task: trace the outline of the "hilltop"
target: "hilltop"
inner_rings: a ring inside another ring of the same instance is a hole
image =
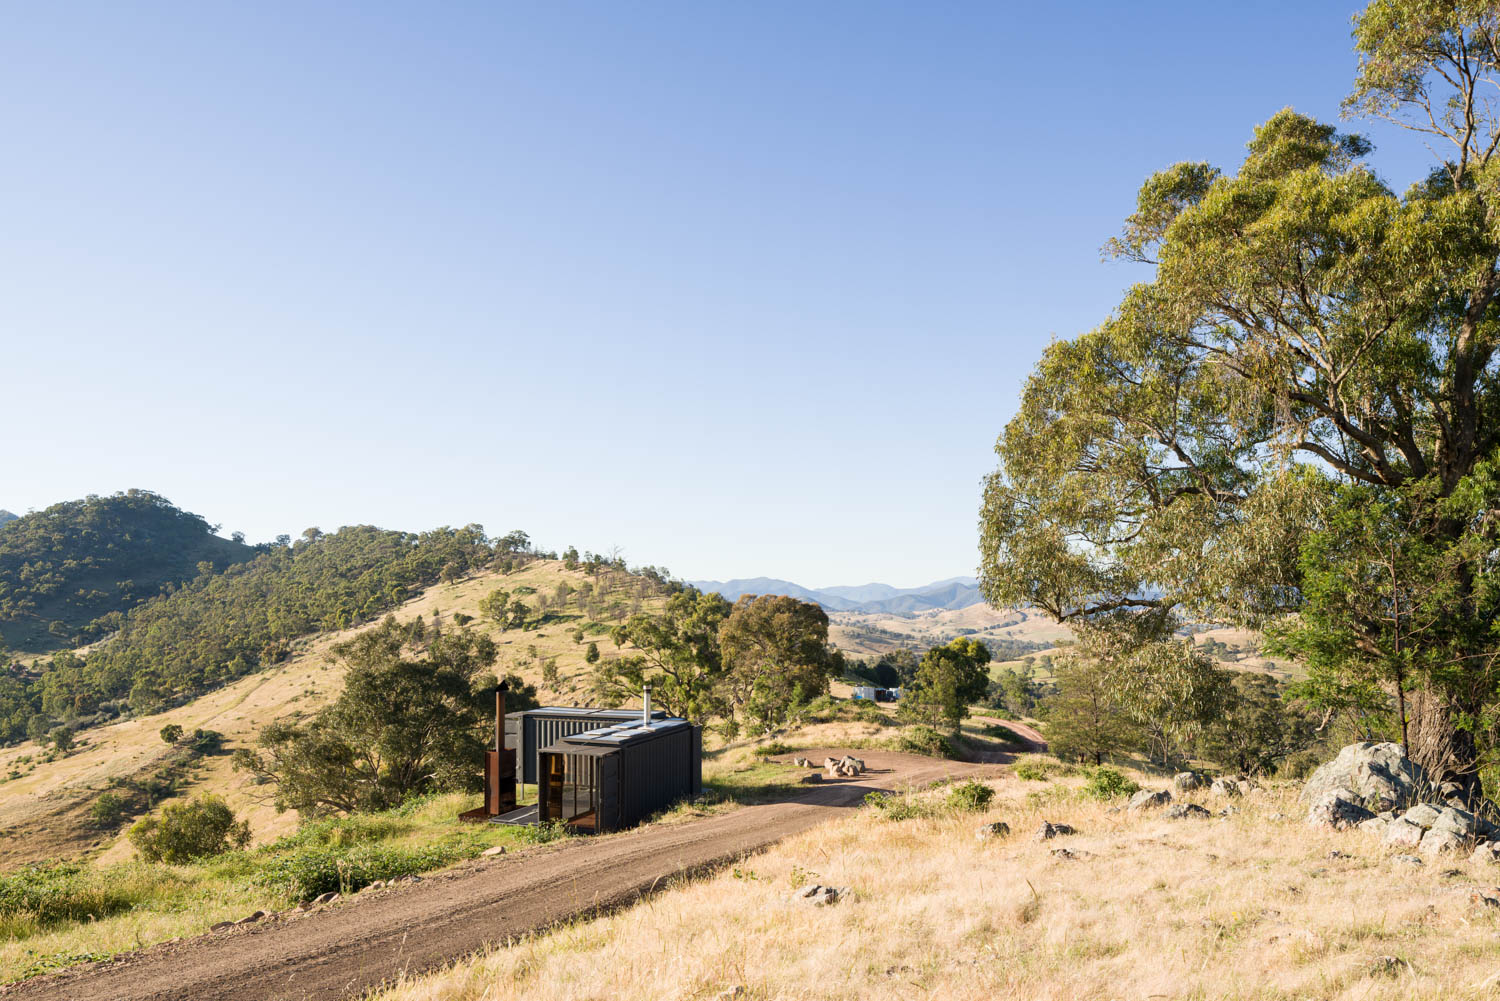
[[[157,595],[164,588],[253,558],[257,551],[239,541],[219,538],[206,520],[149,491],[131,490],[103,497],[96,496],[60,503],[22,517],[0,511],[5,530],[0,535],[0,641],[13,650],[44,651],[69,645],[99,619],[124,612]]]
[[[11,521],[17,520],[19,516],[5,509],[0,509],[0,525],[3,525]]]

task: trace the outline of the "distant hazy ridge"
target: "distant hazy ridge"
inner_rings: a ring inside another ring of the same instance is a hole
[[[902,589],[878,583],[855,586],[837,586],[818,589],[807,588],[782,579],[759,577],[726,581],[689,581],[693,586],[703,591],[717,592],[732,601],[744,594],[777,594],[816,602],[829,611],[849,611],[867,613],[907,614],[937,609],[963,609],[983,602],[976,579],[971,577],[955,577],[919,587]]]

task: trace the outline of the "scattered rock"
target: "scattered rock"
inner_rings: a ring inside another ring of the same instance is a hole
[[[1197,804],[1190,803],[1186,804],[1174,804],[1167,808],[1163,815],[1168,819],[1180,819],[1209,818],[1212,814],[1205,808]]]
[[[259,922],[268,916],[264,910],[257,910],[257,911],[235,922],[236,925],[245,925]]]
[[[505,846],[494,846],[487,849],[481,853],[481,857],[493,857],[506,854],[507,850]]]
[[[1239,808],[1232,806],[1225,806],[1218,812],[1217,816],[1222,819],[1228,819],[1242,812]]]
[[[792,901],[800,903],[810,903],[816,906],[826,906],[836,903],[848,894],[848,889],[819,885],[811,885],[793,892]]]
[[[321,905],[331,903],[338,900],[340,896],[340,893],[329,891],[313,899],[310,904],[317,905]]]
[[[384,880],[374,880],[363,889],[368,890],[376,890],[384,888],[387,884]]]
[[[1470,857],[1470,862],[1477,863],[1493,864],[1500,861],[1500,843],[1492,842],[1483,842],[1476,846]]]
[[[1051,839],[1055,837],[1071,835],[1075,833],[1071,826],[1064,824],[1059,824],[1043,821],[1033,838],[1037,842]]]
[[[1200,773],[1192,771],[1185,771],[1176,774],[1173,779],[1174,789],[1179,793],[1186,793],[1204,787],[1207,783],[1207,778]]]
[[[1241,795],[1248,795],[1259,787],[1249,779],[1241,777],[1237,779],[1235,784]]]
[[[737,985],[728,988],[716,995],[714,1001],[733,1001],[744,996],[747,992],[747,988],[742,985]]]
[[[1500,908],[1500,899],[1482,892],[1473,892],[1470,897],[1471,903],[1484,909]]]
[[[1434,828],[1426,832],[1418,846],[1418,852],[1427,855],[1434,855],[1446,852],[1457,852],[1462,850],[1466,845],[1465,839],[1450,831],[1439,828]]]
[[[1287,819],[1287,815],[1280,812],[1274,812],[1266,818],[1269,821],[1283,821]]]
[[[1214,780],[1210,789],[1211,793],[1215,795],[1233,798],[1241,796],[1242,792],[1235,780],[1222,777]]]
[[[1388,820],[1376,816],[1361,822],[1357,825],[1357,829],[1367,833],[1383,835],[1388,824]]]
[[[1344,789],[1331,789],[1315,801],[1306,818],[1306,824],[1313,826],[1324,826],[1339,830],[1351,828],[1373,817],[1373,813],[1355,800],[1353,794]]]
[[[1432,827],[1441,815],[1441,809],[1428,803],[1417,803],[1404,812],[1401,816],[1402,820],[1415,825],[1425,830]]]
[[[1392,861],[1398,864],[1420,866],[1424,864],[1423,860],[1419,856],[1408,854],[1399,854],[1392,857]]]
[[[230,921],[221,921],[210,926],[209,931],[212,932],[216,932],[233,927],[235,923]]]
[[[1406,758],[1399,744],[1392,742],[1361,742],[1345,746],[1334,759],[1319,767],[1307,781],[1301,794],[1304,801],[1313,804],[1321,803],[1326,795],[1335,790],[1346,790],[1356,803],[1380,810],[1406,807],[1416,799],[1415,790],[1425,782],[1425,776],[1422,768]]]
[[[822,773],[818,772],[812,772],[801,777],[799,781],[806,784],[819,783],[822,779]]]
[[[1421,843],[1425,833],[1421,827],[1402,817],[1387,824],[1382,839],[1389,844],[1408,846],[1415,846]]]
[[[1134,794],[1130,799],[1127,806],[1131,811],[1162,807],[1172,802],[1172,794],[1165,790],[1147,790],[1143,789]]]
[[[1354,857],[1350,854],[1337,849],[1334,849],[1329,852],[1328,858],[1333,859],[1350,859]]]
[[[1377,956],[1372,962],[1369,971],[1370,976],[1396,976],[1404,964],[1398,957],[1387,955]]]
[[[993,822],[981,825],[976,832],[977,839],[982,841],[994,838],[1009,836],[1010,831],[1008,824],[1004,822]]]
[[[1060,847],[1051,850],[1050,854],[1055,857],[1066,860],[1075,860],[1081,857],[1080,855],[1066,848]]]
[[[1481,820],[1473,813],[1461,807],[1445,806],[1440,811],[1435,821],[1430,825],[1433,829],[1449,831],[1463,838],[1473,837],[1480,831]]]

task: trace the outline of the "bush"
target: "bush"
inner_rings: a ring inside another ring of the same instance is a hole
[[[1276,768],[1275,774],[1281,778],[1300,780],[1307,779],[1322,763],[1322,754],[1315,750],[1306,750],[1288,756],[1281,761]]]
[[[205,795],[193,801],[167,805],[159,816],[144,818],[130,828],[129,839],[145,860],[153,862],[183,863],[220,854],[235,848],[243,848],[250,840],[248,821],[237,821],[234,813],[222,798],[212,795]]]
[[[756,748],[754,753],[758,757],[766,758],[791,753],[797,749],[783,742],[777,741],[773,741]]]
[[[98,828],[109,829],[118,826],[127,816],[129,812],[127,801],[121,796],[112,792],[105,792],[98,797],[89,809],[89,817],[92,824]]]
[[[323,845],[312,845],[271,859],[262,866],[254,882],[288,894],[294,899],[306,901],[328,892],[354,893],[377,880],[390,880],[439,868],[475,854],[474,846],[449,843],[416,847],[400,847],[377,845],[360,845],[349,851]]]
[[[162,727],[159,732],[159,736],[164,743],[171,745],[176,743],[184,735],[184,728],[178,724],[172,723]]]
[[[953,748],[947,738],[932,726],[918,725],[910,728],[901,735],[898,744],[898,750],[936,757],[951,758],[955,756]]]
[[[1047,781],[1052,773],[1052,766],[1045,761],[1032,758],[1018,761],[1013,768],[1014,773],[1020,778],[1027,781]]]
[[[871,792],[864,797],[864,804],[880,813],[885,820],[900,821],[933,816],[936,812],[930,803],[916,799],[909,790],[903,794],[884,792]]]
[[[1099,801],[1133,794],[1140,789],[1139,785],[1117,770],[1107,766],[1100,766],[1091,771],[1083,788],[1084,794]]]
[[[85,863],[69,862],[48,866],[30,866],[0,876],[0,932],[7,936],[64,922],[95,920],[131,908],[135,902],[135,894],[119,881],[95,879]]]
[[[994,790],[989,786],[980,782],[971,780],[953,787],[949,792],[945,802],[949,809],[959,812],[983,812],[994,797]]]

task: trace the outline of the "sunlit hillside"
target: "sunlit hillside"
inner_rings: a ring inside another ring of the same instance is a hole
[[[296,642],[291,659],[166,712],[117,722],[79,733],[75,749],[60,757],[29,742],[0,751],[0,866],[63,856],[93,847],[106,847],[106,857],[130,851],[120,836],[92,830],[87,821],[87,809],[112,780],[148,775],[168,765],[173,752],[158,735],[164,726],[175,723],[190,731],[201,727],[225,734],[227,750],[252,744],[263,724],[291,712],[316,710],[339,692],[342,672],[331,649],[358,629],[322,634]],[[449,628],[456,614],[475,617],[469,627],[492,635],[500,649],[496,672],[516,674],[537,685],[540,699],[567,704],[584,701],[587,643],[596,641],[604,658],[615,653],[608,629],[634,608],[654,608],[662,601],[636,578],[617,571],[595,578],[583,570],[568,570],[558,561],[537,561],[509,574],[491,571],[433,586],[395,611],[398,619],[439,616]],[[251,826],[257,843],[294,829],[296,814],[277,814],[246,776],[232,771],[228,752],[194,761],[184,790],[221,792]],[[606,594],[593,609],[602,617],[593,621],[575,606],[556,611],[540,628],[501,631],[479,613],[479,601],[499,587],[534,604],[544,595],[551,598],[564,582],[576,589],[587,582]],[[586,638],[577,643],[572,635],[581,628]]]

